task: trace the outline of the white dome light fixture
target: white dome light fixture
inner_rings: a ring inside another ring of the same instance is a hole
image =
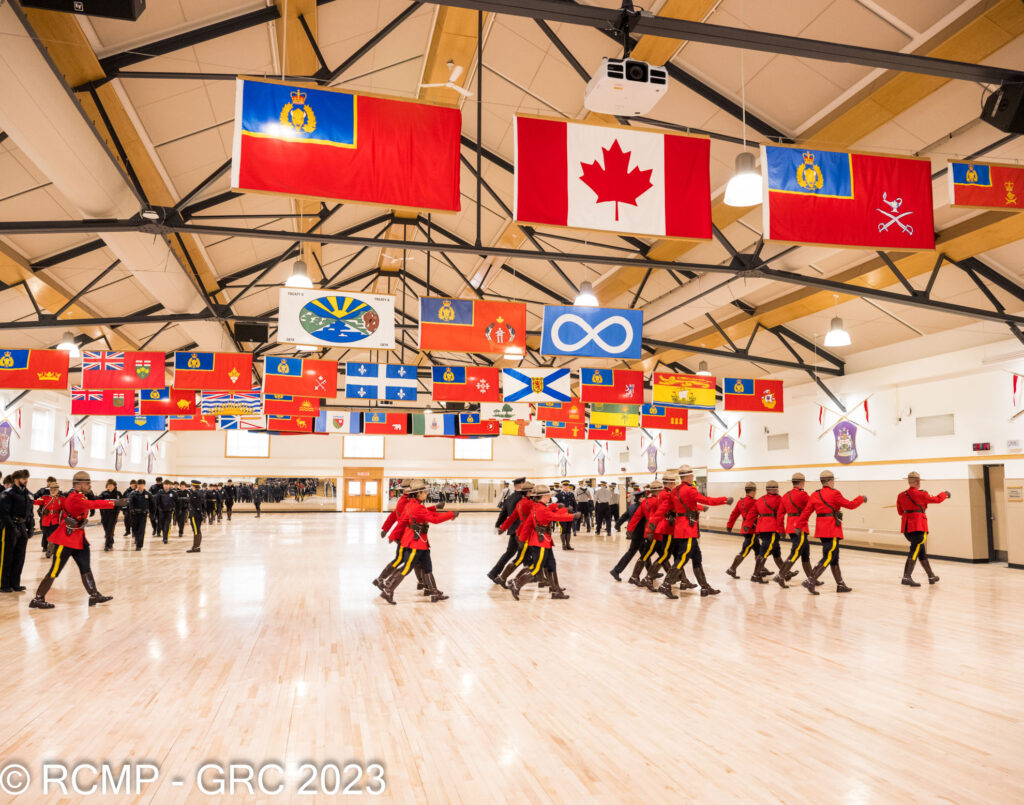
[[[849,333],[844,328],[842,319],[839,317],[834,317],[831,321],[830,329],[823,340],[826,347],[833,347],[848,346],[852,343]]]
[[[597,307],[599,302],[593,291],[592,285],[588,280],[581,283],[579,291],[574,303],[576,306]]]
[[[73,335],[69,330],[63,334],[62,341],[58,344],[57,349],[67,351],[70,357],[75,358],[80,357],[80,351],[77,343]]]
[[[308,273],[308,268],[306,263],[303,259],[299,259],[294,262],[293,272],[286,282],[286,287],[292,288],[311,289],[314,287]]]
[[[762,177],[756,166],[754,155],[748,152],[741,152],[736,159],[734,173],[727,184],[724,199],[726,205],[736,207],[745,207],[754,206],[762,203],[763,197]]]
[[[696,374],[699,376],[711,376],[711,372],[709,371],[707,361],[700,361]]]

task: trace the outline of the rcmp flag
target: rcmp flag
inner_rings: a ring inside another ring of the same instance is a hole
[[[346,434],[358,434],[362,432],[362,420],[360,412],[341,412],[343,413],[333,414],[330,421],[330,432],[338,432]]]
[[[638,405],[643,403],[644,388],[643,384],[644,372],[637,370],[600,369],[589,369],[585,368],[580,370],[581,382],[580,400],[584,402],[601,402],[634,404]]]
[[[115,430],[120,431],[167,431],[167,417],[161,416],[149,416],[140,415],[136,416],[115,416]]]
[[[433,366],[432,371],[432,400],[437,401],[496,402],[500,401],[499,378],[499,369],[492,367],[463,366],[459,367]]]
[[[251,388],[253,357],[249,353],[175,352],[174,357],[174,378],[173,387],[180,390],[231,391]]]
[[[640,359],[642,351],[643,312],[638,310],[574,306],[545,306],[543,313],[541,351],[542,355],[555,355],[629,359]]]
[[[573,401],[569,403],[541,403],[536,405],[536,417],[539,421],[583,425],[585,421],[585,407],[581,401]]]
[[[150,415],[168,415],[189,416],[197,414],[196,392],[189,390],[180,390],[169,387],[139,390],[139,413]]]
[[[216,430],[217,424],[217,418],[211,415],[201,416],[173,416],[169,418],[169,430],[173,432],[176,431],[212,431]]]
[[[345,396],[349,398],[371,400],[384,399],[399,402],[416,402],[418,392],[417,379],[417,369],[415,365],[363,363],[351,362],[346,364],[345,377]]]
[[[206,415],[210,414],[215,415],[258,416],[263,413],[262,398],[260,387],[252,387],[250,391],[242,392],[200,392],[199,399],[199,410],[201,414]]]
[[[763,219],[765,238],[770,240],[876,249],[935,249],[930,159],[923,159],[827,151],[781,146],[761,146],[761,157],[765,196]]]
[[[526,350],[526,304],[506,301],[468,300],[450,298],[420,297],[419,345],[421,350],[481,353],[504,353],[510,346]]]
[[[304,397],[289,395],[279,395],[269,394],[264,396],[264,413],[268,415],[285,416],[317,416],[321,408],[321,398],[315,397]]]
[[[586,439],[586,429],[583,424],[573,423],[560,423],[558,424],[546,424],[544,431],[545,437],[550,438],[574,439],[581,440]]]
[[[625,441],[626,435],[626,429],[622,426],[600,425],[590,425],[587,429],[587,440],[594,440]]]
[[[572,400],[571,387],[571,372],[568,368],[550,369],[517,369],[502,369],[503,400],[507,402],[568,402]]]
[[[236,86],[236,109],[232,164],[232,189],[430,210],[459,211],[461,113],[460,109],[283,83],[274,81],[238,79]]]
[[[688,411],[684,408],[654,404],[647,404],[642,407],[642,428],[677,430],[688,430]]]
[[[277,343],[365,349],[395,349],[394,296],[350,293],[343,291],[328,291],[316,289],[285,288],[279,291]]]
[[[773,412],[781,413],[784,409],[783,400],[783,382],[775,380],[763,380],[724,378],[723,383],[724,411]]]
[[[248,418],[232,415],[217,417],[217,429],[222,430],[261,430],[265,428],[265,419],[262,417],[252,418]]]
[[[520,222],[622,232],[651,236],[709,240],[712,236],[710,198],[710,146],[708,138],[645,130],[522,116],[515,117],[515,219]]]
[[[412,414],[412,433],[416,435],[433,436],[447,436],[452,437],[458,435],[458,414],[448,413],[439,414],[432,413],[428,414]]]
[[[309,417],[299,416],[293,417],[269,416],[267,419],[267,430],[278,432],[307,433],[312,433],[315,417]]]
[[[501,431],[500,421],[492,419],[481,419],[480,414],[476,413],[464,413],[459,415],[459,434],[465,436],[497,436]]]
[[[609,403],[596,403],[591,406],[589,420],[590,425],[605,425],[629,427],[639,427],[640,405]]]
[[[325,398],[334,398],[337,393],[338,361],[302,358],[267,357],[265,361],[263,390],[267,393]]]
[[[0,351],[0,388],[9,389],[55,389],[64,390],[68,389],[69,353],[64,350],[44,350],[10,349]]]
[[[71,412],[72,416],[87,415],[133,415],[135,411],[135,390],[90,390],[77,386],[71,386]]]
[[[652,383],[652,398],[654,403],[698,409],[714,409],[716,401],[716,380],[713,376],[692,375],[654,372]]]
[[[159,388],[165,386],[165,354],[160,352],[102,351],[82,351],[82,387],[93,389],[146,389]]]
[[[1003,164],[953,161],[949,165],[948,176],[951,204],[955,207],[970,207],[1018,211],[1024,207],[1024,166]]]
[[[363,414],[363,432],[367,434],[396,435],[408,434],[409,415],[402,413],[384,413],[372,412]]]

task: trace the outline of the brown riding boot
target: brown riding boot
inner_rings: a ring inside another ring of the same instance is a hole
[[[802,564],[802,568],[806,577],[810,577],[812,573],[812,567],[809,560],[801,560]],[[820,581],[815,581],[815,586],[822,586],[824,583]]]
[[[393,597],[396,589],[405,578],[404,574],[396,568],[396,572],[390,575],[384,585],[380,596],[390,604],[396,604]]]
[[[819,594],[815,587],[821,585],[818,581],[819,576],[824,572],[825,566],[823,562],[819,562],[810,573],[807,574],[807,578],[801,583],[811,594],[815,595],[819,595]]]
[[[663,583],[656,591],[671,599],[678,599],[679,596],[672,591],[672,587],[678,578],[679,571],[676,569],[672,569],[667,574]]]
[[[768,580],[764,576],[764,572],[766,569],[764,566],[766,560],[766,556],[758,556],[755,561],[755,567],[750,580],[755,583],[768,584]]]
[[[29,602],[29,608],[48,609],[54,608],[53,604],[46,601],[45,596],[53,584],[53,579],[48,572],[41,581],[38,588],[35,597]]]
[[[914,587],[921,587],[920,583],[913,580],[912,575],[916,562],[913,558],[908,557],[905,562],[904,574],[901,583],[904,585]]]
[[[112,597],[103,595],[98,591],[92,572],[82,573],[82,579],[84,587],[89,594],[88,604],[90,607],[100,603],[104,603],[112,599]]]
[[[502,570],[495,580],[495,583],[499,586],[508,589],[508,579],[517,568],[518,566],[513,562],[509,562]]]
[[[647,577],[641,582],[640,586],[645,587],[652,592],[657,592],[657,588],[654,584],[661,575],[661,566],[660,562],[656,562],[652,566],[648,567]]]
[[[771,579],[783,588],[788,588],[786,582],[789,577],[789,569],[791,566],[791,562],[785,561],[779,569],[778,573]]]
[[[555,571],[548,574],[548,580],[551,591],[551,598],[563,600],[571,598],[560,585],[558,580],[557,571]]]
[[[699,585],[689,580],[685,572],[685,567],[677,568],[678,576],[677,580],[680,585],[680,590],[683,591],[691,589],[696,589]]]
[[[644,560],[641,558],[636,561],[631,575],[627,582],[635,586],[640,586],[640,575],[645,566]]]
[[[425,576],[424,572],[421,568],[417,567],[414,570],[417,580],[417,591],[425,591],[427,587],[425,580]],[[428,592],[424,592],[424,595],[428,595]]]
[[[726,574],[730,576],[735,579],[738,579],[739,577],[736,571],[742,562],[744,557],[738,553],[733,561],[732,565],[727,569]]]
[[[931,571],[930,562],[929,557],[922,556],[920,558],[920,562],[928,577],[929,584],[935,584],[941,579]]]
[[[832,566],[832,573],[837,585],[837,592],[842,593],[853,591],[843,580],[841,570],[838,561],[833,561]]]
[[[703,567],[694,567],[694,574],[701,588],[701,596],[704,597],[720,594],[720,590],[712,588],[706,578]]]
[[[516,576],[508,586],[508,588],[512,594],[515,600],[519,601],[519,593],[521,588],[532,581],[536,580],[529,569],[523,568],[520,573]]]
[[[397,572],[400,572],[400,564],[397,568],[393,562],[389,562],[382,570],[378,577],[372,581],[372,584],[382,591],[387,582],[392,575]]]
[[[433,573],[424,573],[423,577],[426,588],[425,594],[430,596],[431,602],[436,603],[436,602],[449,599],[450,598],[438,589]]]

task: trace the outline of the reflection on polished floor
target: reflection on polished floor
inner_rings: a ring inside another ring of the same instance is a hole
[[[46,759],[111,761],[147,759],[159,765],[162,777],[135,802],[209,802],[191,783],[174,788],[172,775],[189,778],[203,761],[284,762],[293,771],[301,761],[383,763],[388,787],[383,800],[395,802],[628,802],[671,796],[691,801],[880,802],[887,801],[1024,802],[1024,574],[1004,568],[935,561],[941,583],[912,590],[899,584],[903,558],[850,551],[843,554],[844,575],[855,592],[839,596],[830,582],[819,597],[725,577],[737,540],[713,535],[702,540],[709,577],[723,594],[706,600],[689,592],[675,602],[611,580],[608,573],[624,541],[580,536],[574,553],[558,552],[559,575],[573,598],[557,602],[529,588],[518,604],[483,575],[504,546],[487,515],[468,515],[433,529],[435,576],[452,599],[435,605],[417,597],[411,578],[397,590],[398,607],[385,604],[370,583],[390,554],[378,535],[382,515],[307,515],[245,516],[209,529],[201,555],[185,556],[187,538],[133,552],[118,550],[93,553],[95,576],[113,602],[90,609],[73,566],[64,572],[48,598],[58,607],[49,613],[27,609],[30,593],[0,596],[1,761],[17,757],[30,768]],[[34,549],[26,563],[25,584],[34,587],[46,565]],[[285,793],[257,801],[305,801],[292,775]]]

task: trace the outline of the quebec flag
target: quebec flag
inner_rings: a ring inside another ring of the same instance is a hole
[[[345,388],[347,397],[352,399],[371,400],[383,399],[398,402],[412,402],[417,400],[417,371],[415,366],[411,365],[350,362],[346,364]]]

